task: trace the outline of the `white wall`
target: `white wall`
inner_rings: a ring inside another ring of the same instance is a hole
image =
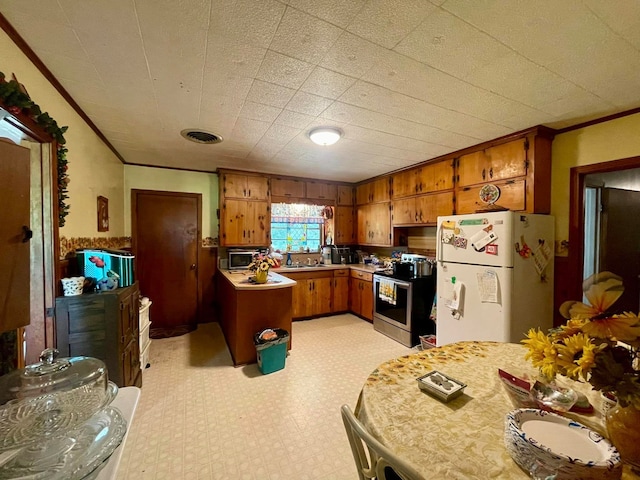
[[[218,237],[218,223],[216,212],[218,205],[218,178],[217,174],[184,171],[168,169],[125,165],[124,170],[124,192],[125,232],[126,236],[131,236],[131,189],[138,189],[202,194],[202,237]]]

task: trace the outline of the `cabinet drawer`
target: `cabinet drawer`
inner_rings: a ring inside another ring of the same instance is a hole
[[[141,330],[139,338],[139,347],[141,352],[148,347],[151,341],[149,336],[150,330],[150,322],[145,325],[145,327]]]
[[[334,270],[334,277],[338,277],[349,276],[349,270],[347,269],[340,269],[338,270]]]
[[[140,366],[142,370],[143,373],[147,367],[150,366],[150,342],[142,352],[141,355],[141,364]]]
[[[356,278],[361,280],[370,282],[373,281],[373,274],[357,270],[351,270],[350,275],[352,278]]]

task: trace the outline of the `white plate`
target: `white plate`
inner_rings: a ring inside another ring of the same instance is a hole
[[[589,479],[615,479],[620,477],[621,462],[619,453],[611,443],[596,432],[573,420],[550,412],[537,409],[520,409],[510,412],[505,418],[505,446],[518,465],[527,470],[537,463],[559,470],[557,480],[574,478]]]
[[[500,196],[500,191],[498,187],[492,184],[485,184],[480,190],[479,195],[482,202],[486,204],[490,205],[496,202]]]

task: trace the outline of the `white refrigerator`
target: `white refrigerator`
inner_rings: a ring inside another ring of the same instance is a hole
[[[554,217],[544,215],[501,211],[495,212],[438,217],[436,254],[437,260],[437,302],[436,341],[438,346],[465,340],[519,342],[531,327],[539,327],[545,331],[553,325]]]

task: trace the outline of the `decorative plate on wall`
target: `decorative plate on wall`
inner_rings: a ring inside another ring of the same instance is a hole
[[[498,200],[500,196],[500,191],[498,187],[492,184],[488,184],[483,186],[480,190],[479,195],[482,202],[488,205],[494,204]]]

